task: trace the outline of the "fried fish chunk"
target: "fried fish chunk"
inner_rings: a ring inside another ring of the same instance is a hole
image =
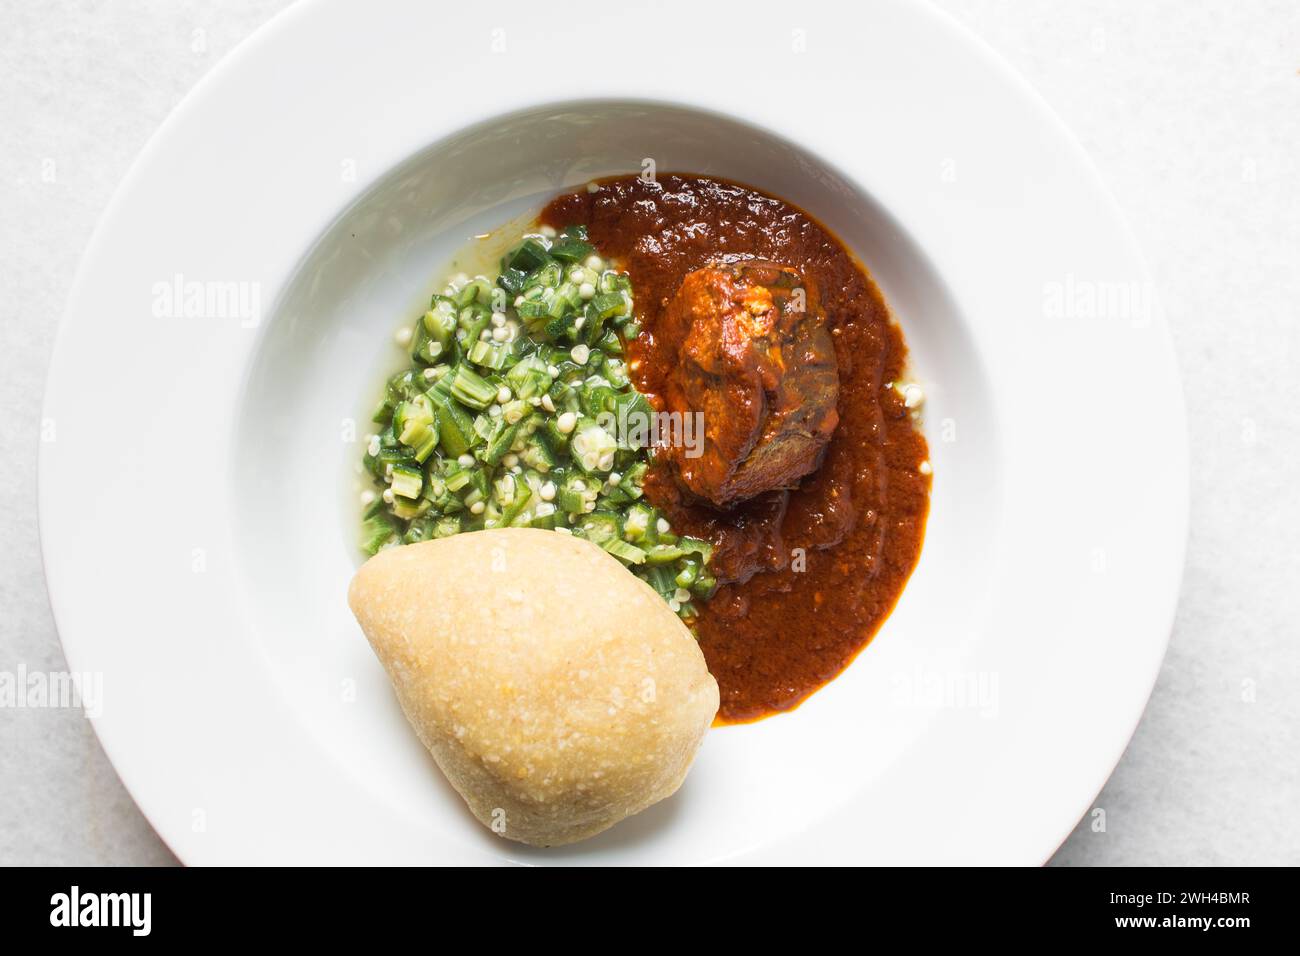
[[[771,490],[792,487],[817,468],[838,420],[839,375],[827,319],[817,303],[815,292],[795,270],[776,263],[755,260],[707,266],[689,273],[666,308],[660,327],[663,342],[676,353],[677,364],[666,380],[665,401],[669,412],[703,414],[703,451],[694,457],[686,446],[670,448],[680,483],[691,493],[722,508]]]

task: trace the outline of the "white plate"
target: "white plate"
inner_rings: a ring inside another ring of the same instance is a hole
[[[538,5],[352,4],[322,0],[283,13],[207,77],[150,143],[107,212],[81,267],[53,358],[44,413],[55,431],[40,453],[40,521],[50,594],[71,669],[103,673],[104,708],[95,725],[111,761],[156,829],[185,862],[1043,862],[1103,785],[1139,718],[1164,650],[1180,577],[1186,520],[1186,435],[1173,353],[1135,245],[1085,157],[1045,106],[981,46],[926,6],[750,3],[743,15],[697,3],[590,6],[570,17]],[[597,175],[638,172],[646,156],[660,169],[736,177],[797,202],[829,224],[869,265],[903,326],[928,395],[926,425],[935,464],[933,504],[923,558],[894,616],[849,670],[792,714],[711,734],[682,792],[587,844],[541,853],[496,839],[473,822],[411,734],[343,600],[355,562],[354,465],[377,377],[397,359],[388,337],[416,309],[465,238]],[[195,282],[205,301],[193,316],[165,290]]]

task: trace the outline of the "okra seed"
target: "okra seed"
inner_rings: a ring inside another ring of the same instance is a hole
[[[565,412],[560,415],[557,420],[557,428],[563,434],[567,434],[571,433],[576,425],[576,415],[572,412]]]
[[[469,510],[475,515],[482,514],[485,509],[485,504],[481,501],[475,501]]]
[[[508,386],[502,385],[497,392],[497,401],[504,404],[512,399],[512,392]]]
[[[539,487],[539,494],[543,501],[549,502],[554,500],[556,493],[556,488],[553,482],[547,481]]]
[[[593,284],[589,282],[583,282],[579,288],[579,294],[582,299],[587,300],[592,299],[595,294],[595,288]]]

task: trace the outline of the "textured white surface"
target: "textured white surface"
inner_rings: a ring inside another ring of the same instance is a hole
[[[1300,863],[1300,707],[1291,691],[1300,675],[1297,641],[1300,505],[1288,491],[1297,477],[1300,388],[1292,375],[1300,298],[1300,9],[1290,2],[1051,2],[1047,0],[941,0],[947,8],[1022,71],[1081,139],[1129,217],[1160,285],[1183,371],[1192,443],[1192,525],[1184,592],[1166,664],[1133,743],[1095,805],[1105,811],[1104,833],[1085,820],[1055,858],[1059,863]],[[0,251],[0,401],[7,413],[0,420],[0,671],[58,671],[64,664],[44,594],[32,497],[44,367],[71,279],[96,220],[137,153],[171,108],[220,57],[284,4],[271,1],[222,3],[31,4],[9,10],[0,46]],[[125,793],[79,712],[50,709],[0,709],[0,863],[159,863],[172,859]],[[1099,368],[1098,384],[1132,390],[1135,415],[1141,415],[1141,382],[1108,382]]]

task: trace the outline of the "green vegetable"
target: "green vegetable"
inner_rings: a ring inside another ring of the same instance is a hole
[[[451,397],[469,407],[481,410],[487,408],[495,398],[497,390],[464,363],[455,367],[447,377]]]
[[[391,471],[391,485],[394,496],[399,496],[410,499],[419,498],[423,487],[423,474],[420,469],[406,465],[394,465]]]
[[[616,440],[601,425],[587,418],[578,424],[572,434],[569,448],[572,459],[580,468],[589,473],[607,473],[613,469],[616,452],[618,448]]]
[[[647,445],[652,406],[632,385],[622,358],[626,341],[637,334],[630,277],[601,264],[583,226],[524,237],[503,256],[498,277],[461,280],[435,296],[415,326],[409,367],[389,378],[372,418],[380,431],[368,438],[363,460],[377,493],[363,516],[361,547],[366,553],[485,528],[512,526],[561,530],[595,542],[650,584],[684,618],[696,614],[693,602],[680,600],[684,592],[705,600],[717,586],[709,571],[710,543],[673,534],[662,514],[643,498],[643,487],[651,452]]]
[[[362,531],[362,548],[367,554],[372,556],[384,547],[395,544],[399,541],[400,523],[387,513],[379,513],[368,518],[363,522]]]
[[[619,539],[611,539],[604,543],[604,549],[626,563],[636,565],[642,564],[646,559],[646,551]]]
[[[430,397],[437,405],[438,410],[437,419],[439,427],[439,444],[445,455],[456,456],[464,454],[481,440],[475,433],[473,420],[466,411],[451,398],[431,391]]]
[[[502,260],[502,271],[513,269],[520,270],[527,273],[546,265],[550,260],[546,247],[535,237],[528,237],[510,251]]]
[[[433,451],[438,441],[438,424],[432,403],[426,395],[420,395],[411,401],[401,403],[394,412],[393,419],[394,429],[398,431],[398,441],[412,448],[417,462],[423,463]]]

